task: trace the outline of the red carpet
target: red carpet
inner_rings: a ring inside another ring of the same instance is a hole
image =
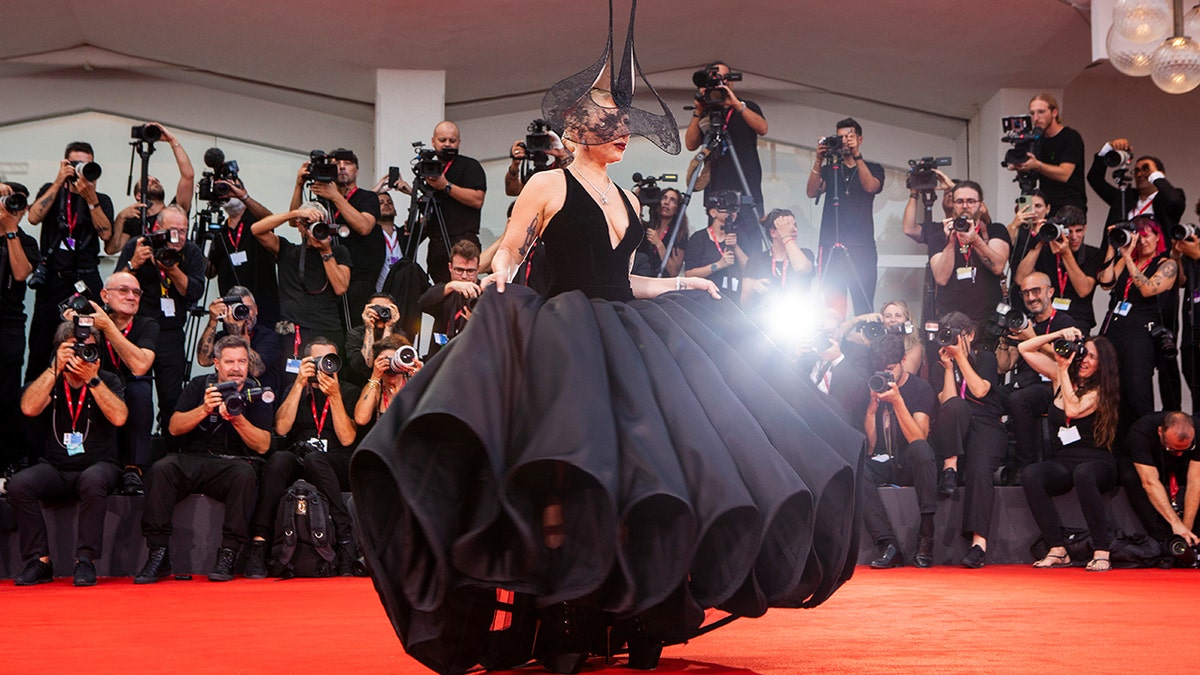
[[[733,673],[782,675],[792,673],[1135,672],[1191,670],[1200,656],[1194,628],[1200,615],[1200,570],[1118,570],[1105,574],[1088,574],[1081,569],[1035,570],[1022,566],[996,566],[977,571],[954,568],[875,570],[860,568],[853,579],[828,602],[813,610],[773,610],[761,619],[738,621],[690,643],[666,649],[658,672],[700,674]],[[426,672],[403,653],[368,579],[209,582],[200,577],[193,581],[166,581],[140,588],[127,579],[102,579],[96,588],[73,588],[68,578],[30,589],[0,584],[0,673],[128,672],[211,673],[327,672],[332,673]],[[584,672],[631,673],[593,659]],[[515,672],[543,672],[539,667]]]

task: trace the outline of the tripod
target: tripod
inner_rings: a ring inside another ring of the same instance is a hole
[[[840,255],[846,266],[857,290],[868,306],[867,311],[871,310],[870,305],[873,299],[873,292],[868,294],[863,285],[855,265],[840,237],[840,209],[844,190],[848,190],[847,179],[843,177],[844,166],[840,154],[826,152],[825,165],[830,171],[830,180],[826,182],[826,193],[830,194],[828,204],[833,210],[834,240],[828,258],[822,254],[819,259],[819,283],[823,288],[835,253]],[[927,223],[932,220],[932,197],[927,195],[926,210]],[[848,180],[855,180],[854,175]],[[818,195],[817,202],[821,199]]]
[[[409,233],[409,237],[404,257],[413,260],[420,243],[426,235],[425,230],[432,216],[439,230],[448,260],[451,259],[449,237],[440,207],[436,199],[432,188],[418,175],[418,180],[414,181],[409,207],[404,226],[405,230]]]
[[[216,202],[209,201],[205,209],[198,211],[193,219],[192,239],[201,249],[207,261],[215,241],[220,241],[221,245],[226,245],[218,234],[224,226],[226,219],[225,213]],[[187,308],[188,316],[184,332],[185,336],[185,355],[194,355],[201,332],[201,322],[206,320],[208,311],[203,301],[207,300],[212,278],[206,274],[204,289],[201,295],[201,304]],[[186,358],[184,382],[190,381],[195,358]],[[240,286],[241,282],[237,275],[236,267],[232,267],[236,282]]]
[[[131,150],[130,171],[127,183],[127,195],[132,195],[133,163],[135,154],[140,160],[140,176],[139,187],[140,201],[145,205],[149,199],[147,195],[149,175],[148,169],[150,156],[155,150],[154,142],[140,138],[130,142]],[[143,205],[139,208],[140,216],[140,236],[146,235],[148,231],[148,219],[147,206]]]

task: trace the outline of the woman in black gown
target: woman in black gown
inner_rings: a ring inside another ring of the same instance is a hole
[[[631,666],[654,667],[660,647],[696,636],[708,607],[751,618],[771,607],[809,607],[820,603],[850,576],[859,544],[854,484],[863,457],[863,437],[836,418],[825,401],[742,314],[703,279],[654,279],[629,276],[631,254],[644,236],[630,197],[607,179],[606,165],[619,160],[630,131],[647,135],[645,112],[628,108],[628,93],[600,91],[607,57],[571,81],[583,83],[563,107],[551,106],[546,118],[580,146],[573,167],[536,174],[523,190],[493,263],[495,284],[481,296],[466,329],[410,380],[353,457],[352,481],[360,538],[377,589],[406,651],[441,674],[518,665],[535,656],[558,673],[577,670],[588,653],[612,655],[629,644]],[[541,235],[551,273],[549,299],[506,282],[528,244]],[[668,112],[660,128],[679,134]]]

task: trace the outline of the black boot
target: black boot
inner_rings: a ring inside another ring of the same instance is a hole
[[[267,550],[267,541],[253,540],[251,544],[244,572],[245,577],[249,579],[262,579],[267,577],[268,573],[266,564]]]
[[[357,559],[357,549],[352,541],[338,543],[336,550],[336,564],[337,575],[345,577],[354,576],[354,571],[353,566]]]
[[[579,672],[588,657],[583,638],[576,627],[574,607],[565,602],[543,609],[533,654],[545,668],[554,673],[570,675]]]
[[[223,547],[218,550],[216,562],[208,577],[209,581],[229,581],[233,579],[234,573],[234,568],[237,558],[237,551]]]
[[[168,548],[164,546],[150,547],[147,560],[143,568],[134,579],[135,584],[147,584],[154,583],[171,574],[171,565]]]
[[[645,625],[639,618],[635,617],[632,621],[631,631],[627,639],[628,651],[628,657],[627,666],[632,669],[651,670],[657,668],[663,647],[663,642],[649,634]]]

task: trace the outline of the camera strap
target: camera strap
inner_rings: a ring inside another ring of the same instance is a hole
[[[299,258],[299,281],[302,289],[309,295],[319,295],[325,291],[329,284],[327,275],[324,283],[320,288],[315,291],[309,290],[306,284],[305,276],[306,258],[309,250],[315,250],[308,246],[307,243],[302,243]],[[332,244],[331,246],[331,255],[332,253]]]

